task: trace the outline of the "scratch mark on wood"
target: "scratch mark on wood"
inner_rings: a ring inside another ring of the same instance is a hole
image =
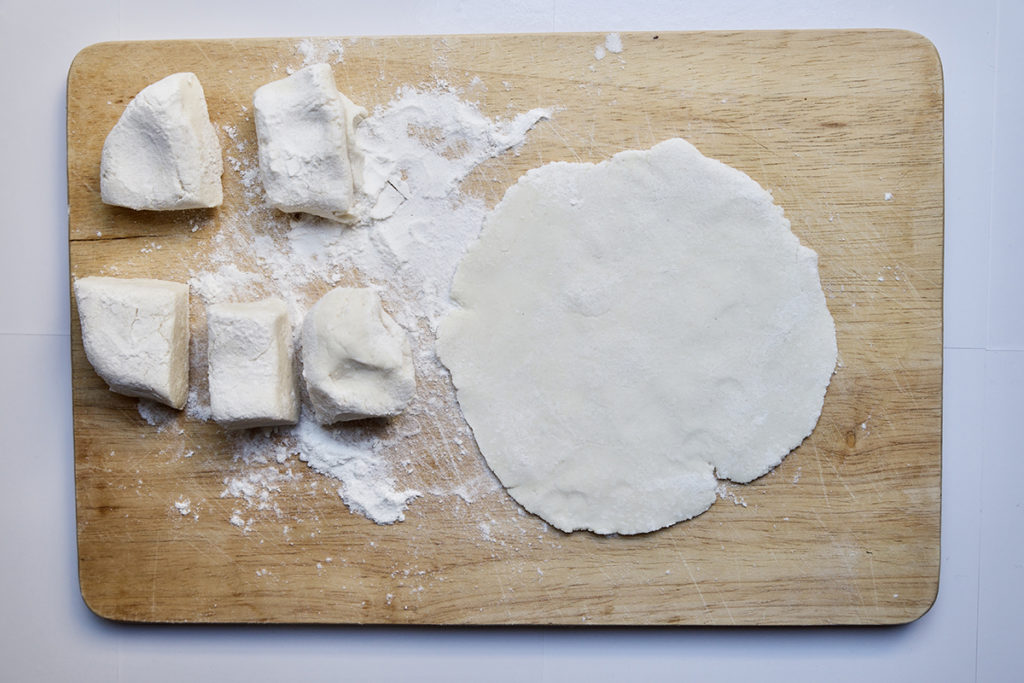
[[[819,480],[826,507],[831,507],[830,501],[821,463],[821,460],[824,454],[818,453],[818,457],[815,458],[815,462],[817,466],[819,476]]]
[[[561,128],[553,119],[549,119],[547,128],[556,136],[560,139],[565,146],[573,155],[577,162],[582,162],[583,159],[575,148],[563,134]]]
[[[688,562],[685,557],[681,557],[683,565],[686,570],[702,604],[705,612],[710,612],[708,604],[697,580]]]
[[[872,586],[873,596],[873,603],[876,610],[879,606],[878,599],[878,587],[875,573],[873,565],[873,556],[869,553],[867,556]]]

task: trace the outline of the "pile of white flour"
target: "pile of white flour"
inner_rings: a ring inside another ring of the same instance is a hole
[[[235,174],[244,189],[245,209],[221,213],[219,231],[212,237],[205,264],[194,270],[189,285],[198,306],[276,296],[286,301],[294,331],[298,331],[305,312],[325,290],[342,284],[376,288],[386,309],[410,335],[417,378],[417,395],[403,414],[394,419],[321,427],[305,409],[296,427],[231,433],[236,468],[226,480],[223,496],[241,500],[230,522],[246,531],[249,527],[246,510],[274,510],[273,496],[290,471],[282,475],[278,466],[297,456],[312,469],[337,480],[337,491],[349,509],[383,525],[403,520],[409,502],[424,494],[457,495],[469,501],[500,486],[485,468],[473,481],[457,479],[441,489],[419,477],[402,443],[428,427],[437,431],[438,453],[462,452],[472,438],[467,427],[446,417],[459,412],[444,369],[433,352],[437,325],[452,305],[449,296],[453,274],[468,245],[478,237],[487,209],[482,200],[461,191],[462,181],[483,162],[516,149],[534,125],[551,113],[538,108],[506,120],[491,119],[449,87],[428,89],[402,88],[388,104],[377,107],[357,129],[357,140],[365,155],[365,192],[377,201],[371,215],[352,228],[305,215],[288,216],[264,204],[254,143],[243,138],[233,126],[224,127],[226,175]],[[209,420],[205,325],[193,332],[190,375],[193,383],[186,411],[190,419]]]

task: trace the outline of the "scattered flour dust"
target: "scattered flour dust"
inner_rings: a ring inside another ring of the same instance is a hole
[[[326,42],[304,39],[297,46],[297,51],[302,58],[302,67],[317,63],[326,63],[337,64],[344,61],[344,44],[338,40],[331,40]],[[294,72],[297,68],[290,68],[286,71],[290,74]]]
[[[747,504],[744,498],[738,496],[727,486],[725,482],[720,481],[715,490],[718,498],[731,501],[735,505],[739,505],[745,508]]]
[[[176,427],[179,434],[183,432],[183,428],[180,427],[179,420],[180,413],[176,410],[154,401],[146,399],[139,399],[138,404],[138,410],[139,414],[148,425],[156,427],[158,433],[164,433],[168,428]]]
[[[462,181],[482,163],[519,147],[532,127],[551,113],[538,108],[509,119],[491,119],[448,85],[424,89],[400,88],[389,103],[376,107],[355,131],[362,154],[366,216],[354,226],[344,226],[303,214],[286,215],[267,205],[259,178],[255,141],[245,140],[234,126],[224,126],[226,173],[241,185],[245,206],[222,217],[219,231],[209,238],[205,263],[194,269],[190,284],[197,309],[213,303],[277,296],[287,303],[298,353],[299,329],[306,310],[328,289],[341,285],[374,287],[389,313],[410,334],[417,379],[417,395],[400,417],[321,427],[305,409],[295,427],[228,433],[234,460],[221,497],[238,501],[229,523],[248,533],[256,518],[283,515],[274,498],[284,484],[297,478],[288,465],[296,457],[317,472],[338,481],[337,493],[350,510],[383,525],[401,521],[410,502],[423,495],[457,496],[468,503],[501,487],[487,468],[458,467],[473,436],[459,415],[444,369],[433,352],[437,325],[452,305],[449,296],[452,277],[465,250],[479,234],[487,209],[483,200],[461,190]],[[185,414],[191,419],[209,421],[205,325],[199,325],[191,339],[191,387]],[[304,64],[343,60],[343,44],[302,41],[296,49]],[[408,459],[408,440],[418,438],[427,443],[428,478]],[[153,408],[139,409],[150,424],[165,423]]]
[[[594,59],[599,60],[605,59],[608,53],[619,54],[623,52],[623,44],[619,33],[609,33],[605,38],[604,43],[596,46],[594,50]]]

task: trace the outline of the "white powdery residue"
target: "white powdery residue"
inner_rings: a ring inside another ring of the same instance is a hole
[[[190,291],[198,295],[207,305],[216,303],[239,300],[244,301],[249,299],[252,288],[256,285],[261,284],[264,279],[261,274],[241,270],[235,263],[229,262],[212,271],[201,271],[189,279]]]
[[[314,64],[316,60],[315,56],[316,50],[314,43],[310,39],[306,39],[297,44],[297,50],[303,58],[303,66]]]
[[[243,191],[243,197],[246,203],[245,216],[252,216],[257,210],[270,208],[269,201],[262,191],[262,183],[255,146],[251,149],[244,138],[237,143],[236,147],[239,157],[229,157],[232,169],[237,175]]]
[[[282,512],[276,502],[276,496],[284,484],[299,479],[289,467],[280,467],[286,463],[291,451],[288,442],[277,437],[273,430],[245,430],[229,433],[233,448],[232,474],[223,480],[225,487],[220,496],[224,498],[233,498],[244,502],[247,510],[270,511],[281,517]]]
[[[335,64],[343,62],[344,46],[339,40],[332,40],[324,42],[317,42],[307,38],[298,43],[296,50],[303,59],[302,65],[307,66],[317,63],[322,63],[327,62]]]
[[[229,519],[230,524],[242,530],[246,535],[252,530],[252,519],[247,520],[242,517],[240,511],[233,511],[232,515]]]
[[[392,102],[375,110],[357,129],[356,139],[364,155],[365,193],[397,204],[388,214],[365,228],[358,228],[334,241],[331,261],[354,267],[369,282],[392,290],[382,294],[385,300],[409,310],[388,311],[415,336],[417,320],[423,320],[432,331],[451,305],[449,295],[452,277],[466,249],[478,236],[487,210],[482,200],[459,193],[459,184],[480,164],[524,143],[527,132],[540,121],[550,117],[551,109],[536,108],[510,119],[491,120],[475,106],[447,90],[424,91],[403,87]]]
[[[329,41],[326,45],[326,57],[332,63],[337,64],[344,61],[344,45],[339,41]]]
[[[189,340],[189,369],[190,383],[184,412],[189,419],[200,421],[209,421],[212,417],[207,377],[208,359],[205,326],[197,330],[193,330]]]
[[[606,54],[606,48],[602,45],[597,45],[594,50],[594,58],[597,60],[601,60],[605,58]]]
[[[884,199],[885,201],[889,201],[893,200],[894,196],[891,192],[886,192],[884,195]]]
[[[174,503],[174,506],[179,513],[183,516],[189,515],[191,511],[191,502],[189,498],[182,497]]]
[[[300,458],[316,471],[340,480],[342,485],[337,492],[351,511],[358,513],[379,524],[389,524],[404,520],[404,512],[410,502],[422,494],[417,490],[396,488],[389,464],[376,453],[382,442],[375,436],[344,428],[331,430],[324,429],[305,413],[291,433]]]
[[[270,512],[278,519],[284,514],[275,500],[283,485],[299,478],[287,467],[278,467],[288,458],[288,448],[269,432],[261,430],[249,433],[241,432],[233,436],[235,449],[232,474],[224,479],[224,488],[220,498],[232,498],[244,503],[244,509],[264,513]],[[247,519],[242,517],[243,509],[234,509],[229,520],[231,524],[242,529],[246,534],[250,531],[255,520],[251,517]]]
[[[297,214],[289,219],[290,228],[286,234],[284,251],[272,243],[257,246],[257,258],[275,280],[287,282],[305,278],[336,284],[344,272],[352,270],[356,259],[365,253],[368,236],[367,229],[360,227],[347,227],[307,214]],[[296,301],[293,305],[300,306],[301,302]]]
[[[372,196],[380,192],[389,179],[405,176],[411,193],[428,198],[444,197],[452,193],[460,182],[478,165],[522,143],[527,132],[539,121],[551,117],[550,109],[536,108],[508,120],[493,120],[484,115],[476,105],[463,100],[454,92],[445,90],[423,91],[406,87],[399,90],[396,98],[386,106],[377,108],[356,130],[356,142],[365,155],[364,175],[365,191]]]
[[[296,338],[306,311],[312,302],[308,301],[307,290],[310,285],[326,279],[323,275],[327,269],[327,261],[313,248],[306,254],[296,254],[288,240],[276,240],[266,233],[252,236],[250,243],[250,255],[263,271],[269,295],[276,296],[285,302],[290,320],[293,325]],[[326,226],[321,237],[326,238],[332,230],[341,230],[346,229],[334,224]],[[326,244],[321,243],[321,248],[326,249]]]
[[[232,498],[243,500],[249,508],[254,508],[260,511],[272,511],[281,513],[274,500],[274,494],[280,491],[281,482],[295,478],[287,472],[283,473],[276,467],[272,465],[267,465],[256,469],[248,469],[224,480],[225,488],[221,494],[222,498]]]
[[[251,216],[259,210],[269,207],[267,200],[263,193],[255,144],[251,144],[246,138],[242,137],[236,126],[226,125],[222,128],[233,143],[235,154],[231,154],[225,147],[225,157],[228,166],[236,175],[242,187],[242,194],[245,201],[245,207],[240,213],[244,216]],[[242,106],[241,111],[246,119],[247,107]]]
[[[747,504],[743,498],[736,496],[736,494],[730,490],[726,484],[723,482],[716,487],[715,491],[719,498],[729,500],[736,505],[740,505],[747,508]]]
[[[175,422],[179,414],[176,410],[154,401],[140,398],[137,407],[139,414],[149,425],[157,427],[157,433],[163,433],[171,424]]]
[[[373,261],[382,268],[376,273],[368,273],[375,281],[382,282],[388,269],[397,274],[396,300],[404,301],[408,310],[398,311],[407,328],[417,316],[424,318],[431,330],[436,331],[437,322],[451,309],[450,291],[455,272],[467,248],[478,236],[487,212],[482,199],[465,198],[459,204],[452,204],[448,199],[432,201],[445,207],[431,206],[431,214],[443,209],[445,217],[442,222],[418,212],[420,202],[409,202],[401,207],[393,218],[377,226],[371,236],[375,254]]]
[[[314,471],[340,480],[339,495],[350,510],[383,525],[401,521],[410,502],[424,493],[457,496],[469,502],[500,487],[491,472],[465,474],[459,464],[462,458],[479,465],[462,443],[468,436],[450,423],[458,408],[445,372],[434,351],[437,325],[453,305],[450,299],[451,280],[466,249],[478,236],[487,212],[483,200],[462,193],[460,184],[477,166],[522,144],[529,130],[552,112],[538,108],[509,119],[490,119],[451,90],[402,88],[392,102],[378,108],[357,127],[356,142],[364,156],[363,220],[350,227],[302,214],[289,216],[266,206],[254,146],[240,150],[232,169],[243,182],[246,208],[241,216],[225,220],[209,243],[206,271],[200,267],[189,282],[197,298],[205,304],[278,296],[286,302],[296,338],[305,312],[325,288],[344,282],[376,288],[391,316],[408,332],[412,346],[418,389],[412,403],[397,417],[373,423],[344,423],[325,429],[304,413],[297,426],[230,435],[235,460],[223,494],[246,502],[232,514],[231,522],[248,532],[254,520],[242,518],[245,509],[280,511],[273,501],[288,474],[278,467],[295,453]],[[210,420],[204,329],[200,326],[191,342],[191,370],[194,381],[189,394],[186,414],[193,419]],[[433,465],[430,482],[420,483],[419,469],[401,465],[408,457],[408,440],[421,432],[425,424],[437,430],[425,456]],[[342,47],[302,41],[298,52],[312,61],[323,61],[325,49],[341,58]],[[401,486],[395,475],[411,483]]]
[[[623,47],[620,35],[619,33],[609,33],[606,37],[604,47],[608,52],[618,54],[623,51]]]
[[[200,421],[209,421],[212,417],[212,411],[209,400],[208,390],[203,390],[197,384],[192,384],[189,389],[185,410],[186,413],[189,418]],[[205,371],[206,364],[205,355],[201,365]],[[192,364],[193,369],[199,364],[193,359]]]
[[[447,482],[426,488],[426,493],[437,495],[453,495],[468,503],[473,503],[488,495],[501,490],[501,483],[488,467],[477,476],[469,479],[463,479],[456,483]]]

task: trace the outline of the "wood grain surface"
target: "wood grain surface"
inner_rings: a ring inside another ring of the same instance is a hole
[[[941,65],[932,44],[916,34],[894,31],[622,33],[623,52],[595,59],[603,34],[315,39],[306,46],[332,56],[339,88],[367,108],[387,103],[401,85],[455,88],[490,116],[506,116],[540,106],[558,107],[551,120],[537,125],[517,154],[505,154],[468,178],[462,190],[493,205],[526,169],[554,160],[599,160],[675,136],[685,137],[707,155],[741,169],[772,191],[802,242],[819,252],[822,283],[837,326],[840,358],[817,429],[777,470],[746,486],[735,485],[706,514],[664,530],[631,538],[559,533],[523,511],[498,487],[469,502],[450,492],[417,498],[401,523],[381,527],[348,510],[335,492],[339,484],[293,460],[259,466],[280,474],[263,501],[223,495],[228,482],[245,480],[247,463],[233,455],[238,444],[213,424],[180,416],[154,427],[141,416],[136,400],[110,393],[84,357],[76,309],[72,308],[72,359],[79,568],[82,596],[93,611],[110,619],[169,622],[295,622],[441,624],[885,624],[912,621],[930,608],[939,582],[943,197],[943,98]],[[102,142],[130,99],[144,86],[175,71],[193,71],[200,77],[224,148],[235,149],[229,130],[253,147],[252,91],[304,62],[298,39],[101,43],[79,53],[68,78],[68,173],[71,278],[97,274],[188,280],[220,234],[230,230],[247,202],[238,169],[225,165],[225,205],[215,210],[155,213],[109,207],[100,203],[98,174]],[[444,436],[464,426],[456,410],[408,438],[406,456],[420,482],[487,477],[487,469],[471,441],[460,447]],[[192,300],[195,330],[201,303]]]

